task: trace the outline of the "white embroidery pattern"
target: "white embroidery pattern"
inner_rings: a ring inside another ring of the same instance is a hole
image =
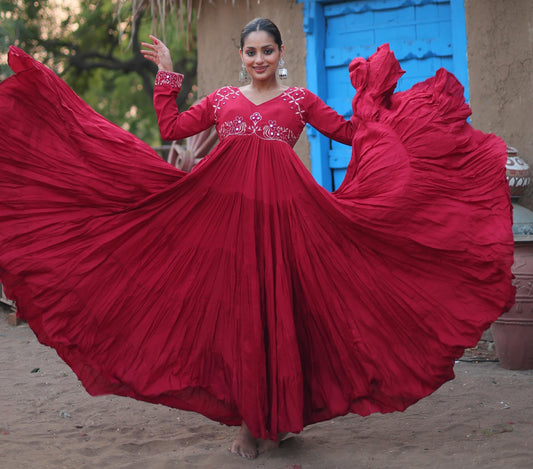
[[[184,76],[181,74],[173,72],[162,71],[158,71],[156,77],[155,86],[164,85],[169,85],[170,87],[180,89],[182,85]]]
[[[240,91],[238,89],[227,86],[217,90],[215,94],[213,104],[215,120],[218,121],[218,112],[221,108],[221,107],[225,105],[230,98],[233,99],[237,98],[240,94]]]
[[[291,146],[295,145],[299,136],[294,133],[291,129],[278,125],[276,120],[270,120],[266,123],[261,123],[263,117],[260,112],[256,111],[251,114],[247,120],[242,116],[237,116],[232,120],[221,123],[217,128],[218,134],[221,141],[230,136],[234,136],[255,135],[264,140],[273,140],[285,142]],[[282,93],[282,98],[287,104],[290,109],[293,110],[303,125],[305,125],[303,103],[305,89],[301,88],[289,88]],[[213,100],[213,110],[216,122],[219,122],[219,112],[231,99],[235,99],[241,95],[239,88],[227,86],[216,90]]]
[[[261,125],[263,118],[259,112],[254,112],[249,118],[252,124],[247,124],[244,120],[242,116],[237,116],[234,120],[222,123],[218,130],[219,137],[221,141],[232,135],[250,135],[255,134],[260,138],[266,140],[272,140],[281,141],[293,146],[297,143],[298,138],[291,129],[277,125],[277,120],[269,120],[268,123]]]
[[[303,125],[305,125],[305,120],[303,116],[304,113],[303,102],[302,102],[305,96],[305,92],[304,88],[298,87],[289,87],[282,95],[282,99],[288,103],[291,109],[295,110],[295,113],[299,118]]]
[[[225,122],[220,126],[218,130],[219,138],[222,141],[227,137],[231,135],[246,135],[248,126],[244,121],[243,116],[237,116],[233,121],[229,121]]]

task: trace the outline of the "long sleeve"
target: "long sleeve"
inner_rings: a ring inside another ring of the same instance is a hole
[[[167,141],[182,139],[198,133],[209,128],[216,123],[212,105],[210,101],[209,97],[204,98],[201,102],[193,106],[186,111],[180,113],[176,102],[176,98],[181,88],[183,79],[183,75],[172,72],[160,71],[157,73],[154,90],[154,105],[162,138]]]
[[[306,121],[312,126],[327,137],[351,146],[353,135],[356,129],[352,121],[346,119],[325,103],[317,96],[308,90],[305,91],[305,100],[304,105],[306,113]]]

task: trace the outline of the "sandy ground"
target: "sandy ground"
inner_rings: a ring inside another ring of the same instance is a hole
[[[71,371],[50,348],[40,345],[27,325],[7,326],[6,313],[0,312],[0,467],[5,469],[18,468],[126,468],[130,469],[187,468],[343,469],[348,468],[406,469],[427,468],[529,469],[533,467],[533,371],[510,371],[493,362],[456,362],[456,380],[448,383],[432,395],[402,413],[363,417],[352,415],[312,426],[284,441],[279,449],[252,461],[243,460],[229,453],[228,448],[237,429],[226,427],[195,414],[114,396],[90,397]]]

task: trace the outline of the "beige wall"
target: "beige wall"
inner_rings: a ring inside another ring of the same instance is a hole
[[[498,134],[510,145],[518,149],[519,155],[533,168],[533,0],[465,0],[465,11],[468,48],[469,82],[473,126],[483,131]],[[533,209],[533,194],[521,198],[520,203]]]
[[[289,75],[285,83],[290,86],[306,86],[305,55],[305,35],[303,31],[303,6],[294,0],[262,0],[258,5],[256,0],[250,0],[250,6],[248,10],[246,0],[235,0],[235,8],[231,1],[225,2],[218,0],[213,4],[204,1],[197,29],[198,51],[198,76],[199,96],[203,96],[224,85],[239,86],[238,78],[241,62],[238,52],[240,45],[240,33],[244,25],[256,17],[266,17],[272,20],[280,29],[285,47],[285,60]],[[304,133],[294,148],[306,166],[310,169],[309,146]]]

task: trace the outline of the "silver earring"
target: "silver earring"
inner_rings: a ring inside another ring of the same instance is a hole
[[[242,83],[247,81],[248,79],[248,73],[245,65],[243,61],[242,64],[242,68],[239,73],[239,82],[241,82]]]
[[[284,67],[285,63],[283,59],[282,57],[279,62],[278,69],[278,75],[281,80],[287,79],[288,73],[287,69]]]

